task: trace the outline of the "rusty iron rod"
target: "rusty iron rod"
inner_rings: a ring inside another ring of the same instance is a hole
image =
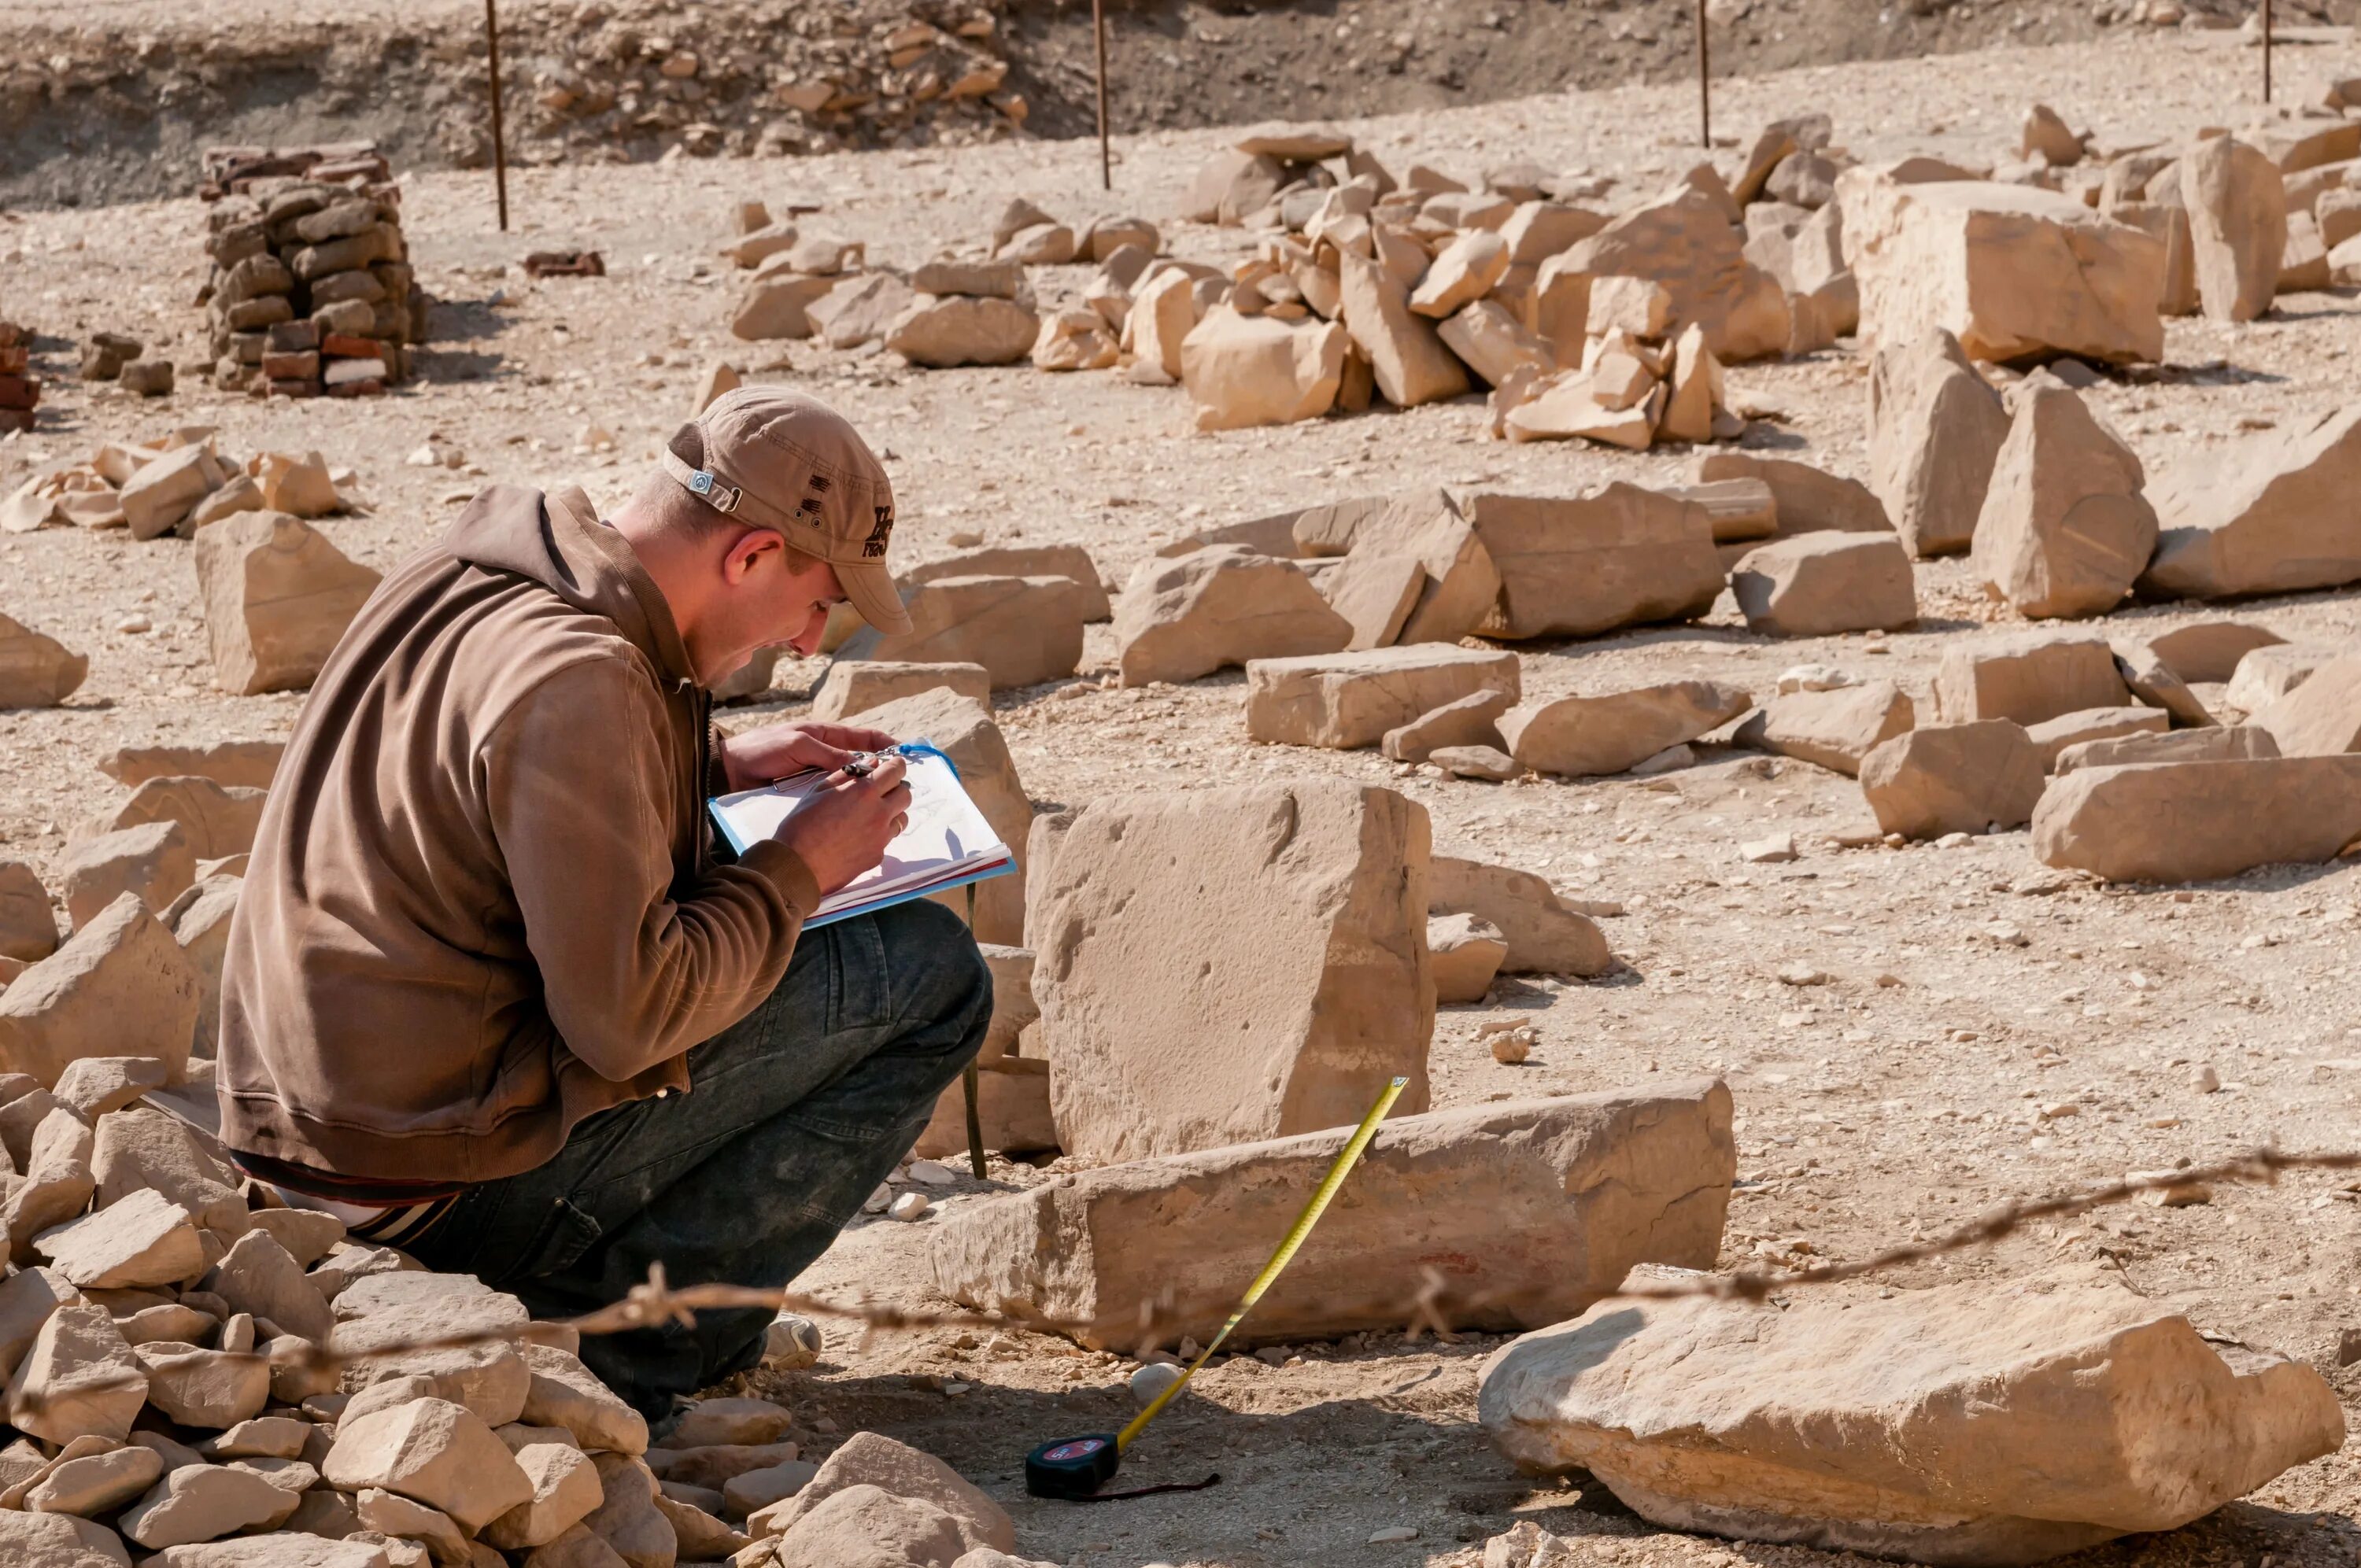
[[[506,176],[496,0],[485,0],[486,21],[489,53],[492,139],[500,230],[505,235],[510,227]]]
[[[2273,18],[2271,0],[2261,0],[2260,12],[2262,37],[2263,100],[2267,105],[2271,102],[2273,94]]]
[[[1103,189],[1112,191],[1107,74],[1107,36],[1103,0],[1093,0],[1093,12],[1096,68],[1096,97],[1097,123],[1101,154]]]
[[[1696,0],[1695,10],[1697,50],[1701,145],[1710,152],[1711,148],[1709,74],[1709,47],[1708,27],[1707,0]]]

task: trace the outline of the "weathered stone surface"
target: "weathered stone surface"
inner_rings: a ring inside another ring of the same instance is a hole
[[[1427,940],[1439,1003],[1466,1003],[1483,1000],[1508,953],[1507,940],[1499,928],[1476,916],[1462,913],[1430,916],[1427,922]]]
[[[2030,187],[1968,181],[1903,184],[1867,168],[1850,170],[1838,181],[1843,225],[1860,289],[1861,335],[1876,343],[1910,342],[1937,327],[1951,332],[1971,359],[2009,362],[2064,354],[2111,363],[2157,360],[2164,351],[2160,305],[2166,280],[2166,247],[2144,232],[2096,214],[2075,198]]]
[[[85,1290],[172,1285],[193,1277],[203,1268],[204,1252],[187,1212],[152,1190],[137,1193],[114,1205],[39,1234],[34,1245],[59,1275]]]
[[[1953,554],[1969,548],[1996,459],[2009,433],[2010,419],[1997,392],[1978,375],[1951,333],[1937,325],[1909,338],[1880,344],[1872,357],[1869,386],[1869,436],[1873,488],[1905,546],[1919,557]]]
[[[724,1507],[733,1517],[743,1518],[755,1511],[795,1496],[816,1475],[818,1466],[809,1461],[795,1460],[760,1470],[745,1472],[730,1479],[723,1488]]]
[[[196,569],[217,685],[239,695],[308,688],[346,629],[380,580],[378,572],[346,559],[326,537],[296,517],[279,511],[256,511],[229,517],[201,531],[195,544]]]
[[[2343,650],[2331,644],[2290,643],[2255,649],[2240,659],[2223,698],[2226,705],[2249,715],[2259,712],[2301,685],[2323,665],[2339,657]]]
[[[1182,381],[1195,405],[1195,429],[1207,432],[1295,422],[1320,417],[1334,406],[1348,341],[1345,327],[1332,322],[1300,326],[1269,315],[1243,316],[1225,305],[1216,305],[1185,335],[1180,351]]]
[[[1099,799],[1075,812],[1033,873],[1042,881],[1027,926],[1038,956],[1033,985],[1061,1147],[1095,1160],[1177,1152],[1356,1121],[1389,1077],[1408,1076],[1404,1111],[1423,1109],[1434,993],[1423,943],[1430,827],[1423,808],[1391,791],[1330,780]],[[1189,1074],[1170,1074],[1165,1047],[1181,1026],[1197,1041]]]
[[[1437,327],[1442,342],[1488,386],[1499,387],[1521,367],[1538,374],[1556,368],[1554,350],[1504,304],[1494,299],[1481,299],[1469,303]]]
[[[1686,679],[1589,696],[1575,696],[1525,703],[1503,715],[1499,724],[1517,762],[1536,771],[1570,776],[1620,773],[1665,749],[1697,739],[1747,710],[1752,696],[1741,689],[1705,680]]]
[[[1005,738],[985,704],[940,686],[847,717],[846,722],[912,739],[928,739],[952,761],[966,790],[989,824],[1014,853],[1017,870],[976,885],[975,934],[983,941],[1012,943],[1021,940],[1030,866],[1027,841],[1034,812]],[[965,912],[966,889],[934,895],[944,906]]]
[[[576,1354],[553,1346],[527,1343],[521,1348],[532,1377],[521,1420],[530,1426],[563,1428],[581,1449],[636,1455],[647,1451],[649,1437],[646,1419],[604,1385]]]
[[[0,1511],[0,1557],[18,1568],[130,1568],[130,1558],[115,1531],[100,1524],[62,1513]],[[255,1568],[272,1568],[266,1562]]]
[[[1422,762],[1437,749],[1473,745],[1490,746],[1505,750],[1505,741],[1499,731],[1497,720],[1513,704],[1510,694],[1495,690],[1484,690],[1439,707],[1400,727],[1387,731],[1381,741],[1381,753],[1390,761]]]
[[[2342,1442],[2345,1425],[2333,1391],[2312,1368],[2263,1351],[2210,1343],[2179,1313],[2104,1276],[1938,1287],[1878,1298],[1813,1293],[1781,1310],[1715,1298],[1603,1302],[1580,1319],[1513,1342],[1486,1364],[1477,1416],[1506,1455],[1529,1470],[1587,1469],[1646,1519],[1667,1528],[1948,1565],[2029,1563],[2130,1532],[2171,1530]]]
[[[225,1236],[242,1235],[248,1223],[239,1189],[240,1175],[209,1152],[194,1131],[176,1117],[150,1107],[134,1106],[101,1116],[90,1157],[101,1208],[124,1201],[137,1190],[151,1187],[190,1212],[199,1223]]]
[[[119,499],[126,525],[135,540],[153,540],[171,532],[223,477],[221,465],[206,445],[200,443],[168,452],[142,465],[122,487]]]
[[[972,576],[906,586],[902,599],[914,622],[911,632],[888,637],[865,628],[843,645],[840,658],[897,663],[960,663],[983,665],[995,690],[1071,676],[1080,661],[1087,601],[1082,589],[1065,576]]]
[[[144,1369],[104,1308],[78,1299],[58,1306],[45,1317],[7,1384],[8,1421],[23,1432],[60,1446],[86,1434],[124,1442],[147,1397]]]
[[[5,615],[0,615],[0,710],[54,707],[78,689],[88,674],[88,657],[70,652],[63,644]]]
[[[980,1066],[977,1077],[979,1128],[984,1148],[992,1153],[1025,1153],[1060,1147],[1045,1061],[1012,1057]],[[956,1080],[941,1093],[926,1127],[922,1129],[912,1151],[921,1157],[940,1158],[964,1155],[969,1148],[963,1085]]]
[[[161,1058],[175,1080],[184,1069],[194,1027],[200,986],[196,975],[171,937],[135,894],[126,892],[81,928],[56,952],[25,970],[0,993],[0,1069],[28,1073],[44,1084],[54,1084],[67,1064],[79,1058],[136,1053]]]
[[[1396,496],[1364,498],[1306,510],[1294,517],[1295,554],[1309,557],[1345,555],[1347,576],[1366,567],[1379,584],[1404,582],[1406,563],[1414,563],[1423,578],[1410,607],[1390,637],[1397,643],[1455,642],[1485,623],[1502,587],[1499,572],[1471,524],[1446,493],[1435,488],[1416,488]],[[1370,617],[1356,605],[1359,596],[1323,587],[1333,604],[1356,623],[1356,645],[1378,646],[1391,609]]]
[[[275,1527],[294,1511],[299,1497],[241,1467],[202,1465],[184,1466],[166,1473],[138,1502],[125,1511],[119,1522],[122,1533],[146,1548],[158,1549],[209,1541],[247,1530]]]
[[[1595,277],[1620,276],[1654,280],[1668,291],[1675,330],[1694,323],[1704,328],[1707,348],[1723,363],[1737,363],[1784,352],[1791,321],[1786,298],[1775,279],[1745,258],[1742,231],[1734,224],[1732,209],[1715,192],[1685,183],[1673,186],[1653,202],[1624,213],[1565,254],[1574,264]]]
[[[25,1507],[31,1511],[93,1518],[114,1512],[147,1491],[163,1475],[163,1459],[147,1448],[124,1447],[60,1463],[26,1494]]]
[[[1693,471],[1699,485],[1754,479],[1767,486],[1773,496],[1777,535],[1781,537],[1817,532],[1886,532],[1893,531],[1883,507],[1868,486],[1796,460],[1765,456],[1751,452],[1719,451],[1700,455]]]
[[[2266,627],[2233,620],[2202,620],[2177,627],[2146,640],[2146,647],[2184,683],[2222,683],[2232,679],[2242,658],[2257,648],[2280,645],[2287,640]]]
[[[95,1187],[91,1167],[93,1134],[74,1112],[60,1103],[43,1110],[19,1164],[25,1174],[23,1182],[8,1187],[5,1204],[0,1204],[0,1225],[8,1235],[10,1257],[22,1267],[34,1262],[33,1239],[43,1231],[74,1217],[90,1201]],[[17,1317],[10,1333],[10,1313],[0,1310],[0,1362],[14,1367],[41,1317],[46,1315],[49,1288],[42,1285],[16,1297],[17,1307],[38,1309],[32,1321]],[[7,1108],[10,1113],[38,1097],[29,1094]],[[62,1294],[72,1288],[57,1278],[54,1288]],[[46,1271],[31,1270],[29,1274],[51,1280]],[[28,1277],[22,1272],[10,1282]]]
[[[1944,652],[1933,684],[1938,717],[1947,725],[2005,718],[2024,726],[2082,709],[2127,706],[2130,698],[2109,644],[2094,635],[2064,632],[2032,632],[1978,636]]]
[[[2270,733],[2284,757],[2332,755],[2361,751],[2361,652],[2349,652],[2318,666],[2301,685],[2253,715],[2250,723]],[[0,1016],[5,1016],[5,1001],[0,1001]]]
[[[1124,340],[1137,367],[1151,368],[1176,383],[1182,376],[1182,345],[1199,319],[1192,276],[1186,270],[1173,266],[1148,275],[1138,287],[1126,320]]]
[[[171,928],[174,938],[200,981],[197,1017],[191,1054],[211,1058],[216,1050],[219,1019],[220,980],[231,927],[242,889],[242,876],[222,874],[205,877],[172,906],[177,911]]]
[[[747,341],[809,338],[814,331],[809,308],[834,290],[840,280],[833,276],[799,274],[790,269],[791,257],[784,253],[774,258],[774,266],[748,282],[732,312],[730,326],[732,336]]]
[[[903,663],[839,659],[830,664],[812,700],[812,718],[834,722],[849,714],[939,687],[989,704],[991,687],[989,674],[983,665],[971,663]]]
[[[46,1268],[28,1266],[0,1280],[0,1371],[12,1374],[27,1354],[43,1323],[60,1304],[80,1299],[79,1294],[60,1277]]]
[[[2033,817],[2034,851],[2047,864],[2087,871],[2115,881],[2177,882],[2215,880],[2264,864],[2326,862],[2361,837],[2361,756],[2286,756],[2271,760],[2175,762],[2080,768],[2062,777],[2044,796]]]
[[[2352,404],[2253,438],[2234,459],[2197,458],[2169,469],[2155,491],[2161,528],[2156,550],[2139,581],[2141,593],[2154,597],[2214,598],[2334,587],[2361,579],[2361,532],[2350,521],[2351,499],[2361,487],[2361,404]]]
[[[31,866],[18,860],[0,860],[0,958],[15,959],[29,963],[49,956],[60,945],[56,924],[47,890]]]
[[[2275,296],[2288,234],[2286,200],[2280,172],[2262,151],[2232,137],[2204,137],[2179,160],[2180,204],[2189,215],[2196,281],[2203,313],[2213,319],[2236,322],[2253,320],[2269,308]]]
[[[1447,318],[1489,291],[1510,266],[1510,248],[1499,233],[1476,227],[1461,232],[1438,252],[1409,298],[1411,312],[1436,321]]]
[[[1429,915],[1464,913],[1477,916],[1502,932],[1509,945],[1501,965],[1503,972],[1572,975],[1587,978],[1605,972],[1615,962],[1604,936],[1590,917],[1566,906],[1544,879],[1533,873],[1450,856],[1433,856],[1430,861]]]
[[[533,1497],[533,1485],[488,1425],[465,1408],[443,1399],[423,1398],[343,1422],[323,1469],[328,1483],[346,1491],[377,1486],[442,1509],[472,1532]]]
[[[1732,574],[1730,584],[1751,630],[1784,636],[1822,636],[1854,630],[1896,629],[1913,623],[1918,615],[1910,554],[1894,534],[1823,532],[1780,539],[1746,554]]]
[[[1082,597],[1084,620],[1094,622],[1110,620],[1113,611],[1108,591],[1088,550],[1078,544],[981,546],[967,548],[909,568],[895,567],[896,581],[903,584],[928,583],[949,577],[984,576],[1063,576],[1073,582]]]
[[[1132,687],[1158,681],[1182,683],[1249,660],[1338,652],[1353,640],[1354,625],[1333,609],[1296,564],[1233,546],[1215,546],[1171,560],[1148,559],[1137,569],[1115,611],[1121,684]]]
[[[148,914],[160,916],[193,882],[196,859],[178,824],[163,820],[97,834],[73,846],[56,866],[65,896],[69,917],[78,931],[96,921],[119,897],[133,896]]]
[[[2085,741],[2067,747],[2057,754],[2051,771],[2059,777],[2086,767],[2108,767],[2156,762],[2229,762],[2276,759],[2280,753],[2269,732],[2250,725],[2215,726],[2201,729],[2154,731]]]
[[[1467,497],[1462,510],[1500,577],[1497,605],[1479,629],[1488,637],[1593,636],[1621,626],[1696,617],[1708,610],[1722,587],[1722,570],[1713,543],[1709,513],[1695,503],[1616,480],[1596,490],[1569,497],[1519,496],[1483,492]]]
[[[840,280],[823,295],[803,308],[813,333],[837,350],[851,350],[884,336],[896,319],[916,302],[917,295],[908,282],[891,272],[880,270]]]
[[[1246,1343],[1402,1327],[1414,1312],[1398,1283],[1448,1257],[1447,1284],[1433,1310],[1455,1327],[1498,1331],[1555,1321],[1589,1305],[1640,1261],[1707,1266],[1719,1247],[1735,1158],[1729,1092],[1718,1080],[1686,1080],[1647,1093],[1619,1091],[1491,1104],[1389,1120],[1295,1261],[1238,1329]],[[1318,1181],[1350,1130],[1341,1127],[1292,1137],[1100,1168],[955,1211],[939,1224],[929,1261],[937,1288],[970,1306],[1098,1325],[1080,1335],[1086,1343],[1122,1343],[1152,1301],[1166,1332],[1208,1337],[1234,1306],[1236,1277],[1253,1272]]]
[[[562,1443],[532,1443],[515,1450],[515,1460],[533,1487],[532,1497],[492,1520],[483,1530],[483,1539],[495,1547],[516,1552],[546,1544],[591,1514],[603,1502],[603,1488],[595,1465],[584,1453]]]
[[[962,1553],[965,1543],[958,1519],[946,1510],[917,1497],[899,1496],[864,1483],[832,1493],[793,1521],[780,1536],[770,1561],[781,1568],[899,1568],[911,1563],[946,1563]]]
[[[203,1288],[221,1297],[234,1310],[269,1320],[286,1332],[324,1345],[335,1329],[335,1316],[295,1257],[271,1234],[258,1228],[238,1238],[203,1282]]]
[[[1340,253],[1342,320],[1351,338],[1372,366],[1377,386],[1389,403],[1404,408],[1456,397],[1471,389],[1466,369],[1441,341],[1432,322],[1411,313],[1408,286],[1378,262],[1348,250]]]
[[[1367,549],[1334,559],[1321,560],[1303,568],[1327,606],[1345,620],[1350,632],[1345,649],[1356,652],[1396,644],[1429,583],[1423,564],[1414,555]]]
[[[2206,728],[2218,722],[2185,682],[2149,648],[2134,642],[2116,651],[2117,668],[2136,701],[2168,712],[2174,725]]]
[[[1991,593],[2033,619],[2101,614],[2121,602],[2146,566],[2158,536],[2156,515],[2142,493],[2146,475],[2136,455],[2068,387],[2043,373],[2016,389],[2014,421],[1996,463],[1976,526],[1971,565]]]
[[[1864,795],[1883,830],[1916,839],[1935,838],[1951,832],[1982,833],[1993,823],[2008,829],[2026,823],[2044,791],[2044,759],[2021,725],[2003,718],[1969,723],[1949,723],[1913,729],[1878,746],[1863,759],[1859,775]]]
[[[677,1558],[677,1541],[668,1522],[655,1506],[658,1482],[640,1458],[604,1452],[591,1456],[602,1486],[602,1502],[584,1521],[584,1527],[606,1542],[630,1568],[665,1568]]]
[[[1285,167],[1278,159],[1263,154],[1227,149],[1214,155],[1192,178],[1180,199],[1179,215],[1188,221],[1237,227],[1246,217],[1270,204],[1286,180]]]
[[[1014,300],[960,296],[935,297],[922,294],[895,320],[885,334],[885,346],[914,365],[931,368],[1015,364],[1026,358],[1038,336],[1038,323],[1035,311]]]
[[[169,1341],[156,1341],[132,1347],[148,1377],[148,1398],[155,1408],[181,1425],[222,1430],[258,1415],[269,1396],[269,1367],[253,1358]]]
[[[1801,760],[1851,776],[1858,776],[1862,759],[1879,745],[1915,726],[1916,710],[1910,696],[1891,682],[1872,682],[1825,691],[1799,691],[1778,695],[1736,729],[1735,743]]]
[[[279,1532],[213,1543],[173,1547],[145,1560],[142,1568],[392,1568],[386,1546],[379,1542],[325,1539],[316,1535]]]
[[[161,822],[178,824],[192,855],[201,861],[250,851],[265,796],[264,789],[251,786],[225,786],[203,776],[154,777],[139,784],[129,799],[93,818],[85,830],[96,834]]]
[[[1258,742],[1350,749],[1375,744],[1389,731],[1444,705],[1486,689],[1518,695],[1521,675],[1515,653],[1441,644],[1423,644],[1346,653],[1253,661],[1247,664],[1246,721],[1249,738]]]
[[[2170,728],[2170,716],[2159,708],[2142,707],[2081,710],[2026,727],[2027,735],[2040,755],[2046,770],[2054,769],[2058,757],[2070,747],[2131,735],[2162,733]]]

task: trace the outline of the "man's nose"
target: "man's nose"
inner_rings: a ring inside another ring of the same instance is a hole
[[[790,645],[798,654],[807,657],[816,654],[824,635],[828,619],[828,612],[825,607],[817,607],[802,630],[790,640]]]

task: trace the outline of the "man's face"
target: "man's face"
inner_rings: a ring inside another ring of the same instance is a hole
[[[768,529],[750,528],[730,543],[719,564],[722,582],[710,634],[699,640],[708,646],[690,649],[700,683],[710,687],[742,667],[760,648],[786,647],[806,657],[818,652],[830,609],[846,598],[834,571],[826,563],[811,560],[799,571],[791,563],[783,537]]]

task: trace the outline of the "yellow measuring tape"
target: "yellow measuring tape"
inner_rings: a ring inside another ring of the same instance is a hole
[[[1378,1129],[1380,1122],[1406,1087],[1407,1077],[1393,1077],[1340,1152],[1312,1196],[1222,1328],[1186,1371],[1119,1431],[1115,1442],[1118,1453],[1126,1449],[1135,1438],[1188,1384],[1207,1363],[1290,1263]]]

